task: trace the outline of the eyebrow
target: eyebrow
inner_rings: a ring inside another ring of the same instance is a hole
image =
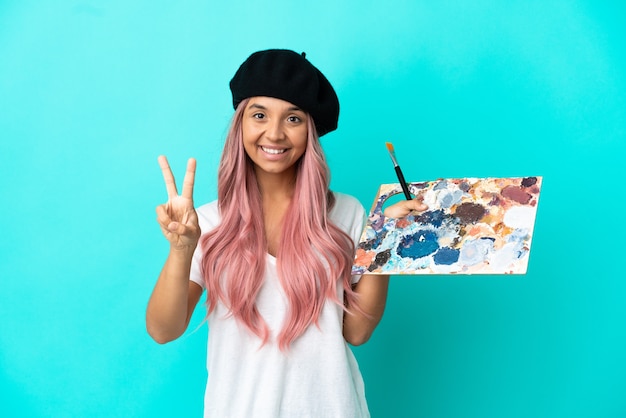
[[[250,106],[250,108],[255,108],[263,110],[267,110],[268,109],[264,106],[260,104],[254,103],[253,102]],[[296,106],[292,106],[288,108],[287,111],[299,111],[303,112],[305,111]]]

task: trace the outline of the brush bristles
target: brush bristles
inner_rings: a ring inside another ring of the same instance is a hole
[[[394,165],[395,166],[399,165],[398,164],[396,159],[393,145],[389,142],[386,142],[386,146],[388,150],[390,156]]]

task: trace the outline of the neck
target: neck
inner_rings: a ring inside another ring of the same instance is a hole
[[[283,200],[285,199],[290,200],[294,194],[296,181],[296,176],[295,171],[291,173],[282,173],[278,174],[264,173],[257,172],[257,181],[261,194],[263,200]]]
[[[262,173],[257,173],[257,181],[261,195],[263,214],[263,220],[267,250],[268,253],[275,257],[277,256],[281,241],[283,221],[285,216],[292,201],[295,190],[295,171],[294,175]]]

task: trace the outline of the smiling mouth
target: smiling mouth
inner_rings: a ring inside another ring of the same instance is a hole
[[[261,146],[260,148],[265,152],[269,154],[275,154],[273,155],[281,154],[287,151],[287,149],[278,149],[268,148]]]

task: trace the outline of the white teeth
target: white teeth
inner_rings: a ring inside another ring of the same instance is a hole
[[[262,147],[261,148],[262,150],[267,153],[272,154],[280,154],[285,152],[287,150],[285,149],[273,149]]]

